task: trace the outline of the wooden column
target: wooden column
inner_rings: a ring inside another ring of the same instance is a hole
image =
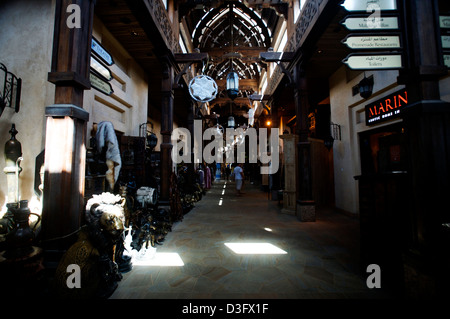
[[[161,179],[160,200],[160,204],[163,206],[169,205],[170,197],[170,178],[172,171],[172,166],[173,164],[171,155],[172,147],[171,136],[173,128],[173,110],[174,94],[173,90],[174,72],[172,65],[168,61],[164,63],[162,85],[161,116],[161,133],[162,137],[161,150]]]
[[[57,0],[56,4],[53,51],[51,71],[48,75],[48,80],[55,84],[55,104],[47,107],[46,112],[45,168],[42,222],[42,243],[45,251],[60,253],[67,249],[75,237],[73,235],[83,223],[84,203],[85,150],[86,126],[89,115],[83,108],[83,91],[90,88],[89,75],[89,66],[92,28],[94,7],[94,1],[74,0]],[[66,22],[72,12],[66,8],[71,4],[77,4],[80,9],[81,28],[70,28]]]
[[[448,208],[448,197],[450,193],[450,103],[440,100],[439,83],[439,78],[447,74],[443,61],[439,34],[438,13],[438,2],[434,0],[427,1],[417,0],[404,0],[403,2],[408,44],[408,68],[400,73],[399,84],[405,84],[409,88],[409,92],[417,94],[418,102],[409,105],[406,110],[402,112],[409,144],[411,188],[409,211],[411,220],[414,226],[411,242],[411,251],[417,251],[416,255],[411,258],[415,262],[407,263],[405,278],[409,275],[408,269],[415,268],[415,277],[420,278],[414,283],[427,281],[426,286],[434,285],[436,294],[442,297],[444,292],[448,297],[448,286],[450,282],[448,274],[449,258],[448,230],[442,224],[450,222],[450,214]],[[427,290],[420,292],[418,288],[417,293],[431,298],[433,293]],[[435,278],[430,280],[425,278]]]
[[[311,144],[308,138],[308,110],[309,106],[308,97],[306,77],[300,64],[294,70],[295,87],[294,88],[294,96],[296,113],[297,127],[297,134],[299,137],[297,146],[298,150],[298,184],[297,215],[300,220],[306,222],[311,221],[315,221],[315,202],[312,196],[312,180],[311,157]]]
[[[284,134],[279,136],[283,141],[283,153],[282,155],[284,167],[284,173],[285,177],[284,180],[283,203],[283,208],[280,212],[293,215],[297,214],[296,213],[297,199],[297,178],[298,180],[297,163],[298,155],[297,151],[298,139],[298,135],[294,134]]]

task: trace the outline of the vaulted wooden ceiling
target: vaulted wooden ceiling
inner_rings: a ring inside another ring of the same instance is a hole
[[[237,116],[247,112],[249,103],[247,96],[257,91],[261,70],[267,66],[260,61],[259,54],[266,51],[271,44],[273,34],[279,25],[287,16],[287,11],[290,1],[274,0],[235,1],[229,0],[179,0],[177,6],[179,20],[187,29],[194,47],[209,54],[209,60],[203,71],[215,79],[219,87],[219,96],[210,103],[216,112],[222,113],[222,119],[229,115],[230,107],[230,100],[223,91],[225,87],[225,78],[232,60],[233,68],[239,70],[241,97],[234,101],[233,111]],[[140,13],[130,5],[134,1],[120,0],[96,0],[95,14],[112,34],[147,73],[149,84],[149,108],[160,108],[162,74],[160,49],[163,45],[157,41],[158,37],[151,33],[156,31],[143,23]],[[348,32],[339,23],[345,14],[344,10],[340,10],[335,17],[330,17],[331,23],[327,26],[317,42],[308,48],[311,56],[307,66],[311,75],[311,92],[316,91],[318,96],[326,98],[328,93],[328,78],[341,64],[348,51],[340,42]],[[186,90],[175,89],[174,112],[179,122],[187,118],[186,99],[190,98]],[[294,114],[292,90],[284,83],[277,94],[287,116]]]

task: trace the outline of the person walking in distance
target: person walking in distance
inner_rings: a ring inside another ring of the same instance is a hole
[[[241,190],[244,180],[244,174],[243,170],[242,165],[240,162],[234,169],[233,173],[234,173],[235,182],[236,188],[236,194],[237,196],[241,196]]]

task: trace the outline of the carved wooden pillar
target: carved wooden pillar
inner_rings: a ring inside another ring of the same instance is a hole
[[[404,13],[408,34],[408,68],[401,72],[399,78],[399,83],[404,84],[409,88],[409,92],[414,92],[418,101],[410,105],[402,112],[409,144],[411,186],[412,192],[410,197],[411,201],[409,208],[410,218],[414,225],[412,232],[411,244],[418,253],[416,260],[420,266],[414,271],[429,276],[435,276],[434,284],[441,298],[443,293],[448,294],[449,277],[447,272],[450,265],[448,254],[448,231],[443,224],[450,222],[450,214],[448,208],[448,197],[450,193],[450,130],[450,103],[440,100],[439,83],[439,77],[448,74],[443,62],[439,33],[438,1],[434,0],[427,1],[415,0],[403,1]],[[430,291],[423,292],[430,297]]]
[[[297,145],[298,151],[298,182],[297,216],[302,221],[315,221],[315,205],[312,195],[311,145],[308,139],[308,110],[309,106],[308,97],[306,78],[301,66],[299,65],[294,70],[295,85],[294,90],[294,96],[296,112],[297,126],[297,134],[299,137],[299,141]]]
[[[83,109],[83,91],[90,88],[89,75],[89,66],[94,5],[94,1],[74,0],[58,0],[56,4],[53,51],[51,71],[48,75],[48,80],[55,84],[55,104],[50,106],[46,107],[46,116],[45,167],[42,224],[41,234],[45,251],[60,253],[68,248],[75,236],[71,236],[76,232],[83,223],[84,201],[85,152],[86,124],[90,114]],[[72,11],[66,12],[69,4],[76,4],[80,9],[80,15],[81,27],[68,27],[67,21]]]
[[[190,142],[192,147],[194,145],[194,121],[195,121],[194,117],[195,109],[194,102],[191,100],[189,103],[188,115],[187,120],[187,127],[190,133],[191,138]],[[194,149],[195,148],[191,147],[189,151],[190,153],[190,163],[186,166],[188,166],[187,179],[187,184],[190,185],[194,185],[195,181],[195,176],[194,159],[195,161],[194,153]]]
[[[161,150],[161,179],[160,200],[160,204],[164,206],[169,205],[170,197],[170,178],[172,171],[172,166],[173,164],[171,155],[172,147],[171,136],[173,129],[173,108],[174,94],[173,90],[174,72],[172,65],[168,62],[165,62],[163,68],[162,92],[161,109],[161,133],[162,137]]]

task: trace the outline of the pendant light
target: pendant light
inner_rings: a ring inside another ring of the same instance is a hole
[[[239,90],[239,78],[237,73],[232,69],[230,73],[227,76],[226,82],[227,88],[227,94],[230,99],[233,100],[238,96]]]
[[[238,74],[234,71],[233,66],[233,60],[231,57],[230,62],[230,72],[227,76],[226,81],[227,94],[230,99],[233,100],[238,96],[239,90],[239,78]],[[231,8],[230,9],[230,35],[231,49],[231,53],[234,53],[234,48],[233,27],[233,17],[232,4],[230,4]]]

